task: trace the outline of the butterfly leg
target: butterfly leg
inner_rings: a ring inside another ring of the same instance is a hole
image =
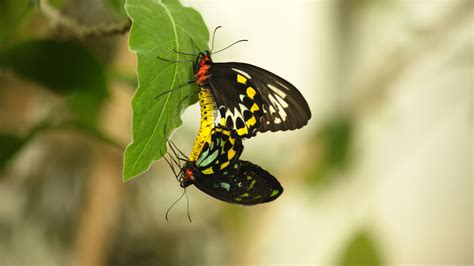
[[[184,52],[178,51],[176,49],[172,49],[172,51],[178,54],[187,55],[193,56],[197,56],[197,54]]]
[[[157,56],[157,58],[164,61],[177,63],[184,62],[193,62],[193,60],[175,60],[164,58],[160,56]]]
[[[195,83],[195,82],[196,81],[192,80],[187,82],[183,84],[182,84],[177,87],[173,88],[162,93],[161,93],[155,97],[155,100],[162,96],[162,95],[170,93],[173,91],[177,90],[181,88],[190,84]]]

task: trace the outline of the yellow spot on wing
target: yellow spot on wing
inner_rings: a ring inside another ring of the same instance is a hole
[[[226,162],[222,164],[221,164],[220,168],[221,170],[228,166],[230,162]]]
[[[252,100],[256,94],[256,92],[252,87],[248,87],[246,91],[246,92],[249,98],[250,97]]]
[[[253,112],[260,110],[259,106],[255,103],[254,103],[251,108],[250,111]]]
[[[206,169],[201,172],[208,175],[209,174],[213,174],[214,172],[212,169],[212,167],[210,167]]]
[[[228,152],[228,160],[230,160],[235,156],[236,152],[234,149],[230,149]]]
[[[256,124],[256,120],[254,116],[253,116],[248,120],[246,122],[247,127],[250,127]]]
[[[246,78],[243,76],[239,74],[237,74],[237,80],[239,83],[246,84],[247,78]]]
[[[237,133],[239,136],[244,135],[248,133],[248,131],[247,127],[244,127],[239,129],[238,128]]]

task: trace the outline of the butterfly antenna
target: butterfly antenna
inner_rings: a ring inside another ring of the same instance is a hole
[[[168,220],[169,222],[168,215],[170,211],[183,197],[186,193],[186,190],[184,189],[182,194],[181,195],[177,200],[172,203],[172,204],[168,209],[165,215],[165,218],[167,222]]]
[[[212,44],[210,52],[212,55],[212,52],[214,47],[214,43],[215,37],[214,39],[217,30],[223,26],[219,26],[215,28],[213,33],[212,40]]]
[[[189,199],[188,197],[186,188],[184,188],[184,193],[186,197],[187,207],[187,215],[190,222],[191,224],[192,222],[192,220],[190,214],[190,208]]]
[[[222,49],[212,53],[213,54],[215,54],[225,50],[231,47],[236,44],[241,42],[245,42],[249,40],[246,39],[241,39],[243,40],[239,40],[233,43]]]

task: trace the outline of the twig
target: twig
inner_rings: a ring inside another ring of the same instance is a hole
[[[69,34],[75,37],[80,39],[89,38],[95,38],[106,37],[126,33],[130,29],[131,25],[131,21],[129,20],[122,22],[111,24],[101,24],[94,26],[88,26],[82,25],[73,19],[63,15],[57,9],[50,5],[49,0],[40,0],[40,8],[43,14],[49,19],[50,23],[53,28],[61,28],[66,29]]]

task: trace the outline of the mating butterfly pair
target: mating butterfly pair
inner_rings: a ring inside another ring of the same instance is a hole
[[[175,173],[182,187],[186,187],[193,184],[201,190],[209,195],[226,202],[247,205],[254,205],[274,200],[283,193],[283,188],[275,177],[265,170],[250,162],[239,159],[243,150],[242,139],[255,136],[259,132],[293,130],[305,126],[311,117],[311,113],[307,103],[297,88],[282,78],[266,70],[249,64],[232,62],[226,63],[214,63],[211,58],[212,47],[210,51],[199,52],[193,63],[194,80],[189,83],[195,83],[200,87],[199,100],[201,108],[201,120],[200,129],[193,145],[193,149],[188,159],[184,159],[177,154],[174,147],[170,146],[178,160],[173,160],[180,168],[179,173]],[[180,160],[185,162],[184,167],[179,164]]]

